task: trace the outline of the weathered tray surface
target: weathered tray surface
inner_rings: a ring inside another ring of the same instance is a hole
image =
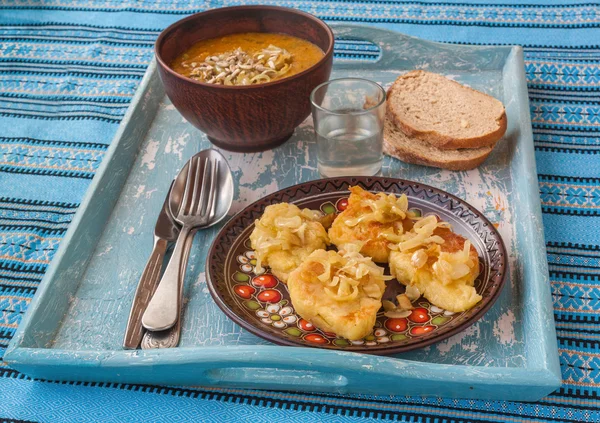
[[[153,225],[171,180],[189,156],[210,145],[204,136],[185,121],[166,98],[152,63],[95,179],[3,360],[32,377],[60,380],[86,380],[136,383],[212,385],[274,389],[407,395],[431,395],[522,400],[537,400],[561,385],[546,259],[522,51],[520,47],[478,47],[435,44],[392,32],[363,27],[339,26],[334,28],[338,36],[372,40],[383,52],[379,61],[337,61],[332,77],[361,76],[389,85],[402,71],[419,68],[442,73],[501,99],[506,106],[509,125],[506,136],[483,166],[470,172],[451,172],[409,165],[386,158],[382,175],[416,180],[456,194],[483,212],[497,226],[507,247],[511,272],[500,299],[478,323],[447,340],[413,352],[386,357],[301,348],[274,346],[238,327],[219,310],[210,297],[205,281],[204,260],[218,227],[198,233],[190,259],[185,292],[186,308],[180,349],[124,352],[121,344],[131,302],[138,279],[151,248]],[[311,123],[308,119],[289,142],[274,150],[255,154],[224,153],[231,166],[237,186],[232,214],[261,196],[300,182],[319,178]]]

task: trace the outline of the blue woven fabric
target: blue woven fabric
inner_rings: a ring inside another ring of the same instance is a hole
[[[441,2],[390,0],[330,0],[262,1],[302,9],[327,20],[370,24],[437,41],[477,44],[519,44],[524,46],[538,172],[564,387],[536,404],[490,401],[320,395],[231,390],[173,388],[102,384],[64,384],[31,380],[2,364],[1,358],[98,167],[153,54],[152,45],[161,29],[186,15],[211,8],[254,2],[205,0],[0,0],[0,421],[185,421],[239,421],[360,422],[370,419],[430,422],[600,422],[600,4],[596,2],[577,3],[557,0],[500,3],[489,0],[467,3],[455,0]],[[336,54],[366,57],[373,53],[358,43],[346,41],[337,45]]]

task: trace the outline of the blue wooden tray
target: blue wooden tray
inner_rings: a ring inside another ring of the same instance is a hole
[[[59,250],[3,359],[12,367],[32,377],[56,380],[102,381],[134,383],[226,386],[282,390],[393,395],[428,395],[535,401],[558,388],[561,380],[548,275],[522,51],[520,47],[476,47],[437,44],[369,27],[339,26],[334,28],[338,37],[373,41],[378,60],[344,60],[335,62],[333,77],[360,76],[388,85],[403,71],[419,68],[442,73],[503,100],[506,107],[509,126],[506,135],[483,166],[470,172],[451,172],[409,165],[387,158],[382,174],[420,181],[453,193],[479,208],[498,228],[509,251],[510,279],[496,304],[480,321],[458,335],[418,351],[387,357],[303,348],[275,346],[256,337],[234,324],[213,303],[206,285],[204,267],[206,252],[218,228],[202,231],[196,237],[186,281],[186,300],[181,347],[169,350],[123,351],[121,346],[131,301],[141,272],[151,248],[153,225],[172,178],[190,155],[210,145],[204,135],[187,123],[166,99],[154,62],[150,67],[129,110]],[[237,186],[232,214],[261,196],[302,181],[317,179],[315,147],[310,119],[300,126],[291,140],[275,150],[256,154],[224,153],[231,166]]]

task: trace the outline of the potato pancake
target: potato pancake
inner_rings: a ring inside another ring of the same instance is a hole
[[[412,228],[412,221],[407,218],[408,200],[405,194],[397,198],[392,194],[379,193],[374,194],[364,190],[359,186],[349,187],[351,194],[348,199],[348,206],[342,213],[337,216],[328,232],[331,242],[339,248],[348,243],[357,243],[361,246],[360,253],[370,257],[377,263],[388,263],[390,250],[387,245],[391,242],[399,241],[399,235]]]
[[[343,255],[335,251],[316,250],[299,267],[290,274],[288,281],[288,289],[292,303],[298,314],[321,330],[334,333],[349,340],[361,339],[371,333],[376,320],[376,315],[382,304],[381,299],[385,289],[385,281],[392,278],[384,276],[384,269],[378,266],[370,259],[357,252],[347,252]]]
[[[320,221],[322,214],[308,209],[301,210],[296,205],[285,203],[280,203],[266,207],[262,217],[255,222],[255,227],[250,236],[251,245],[257,256],[257,270],[263,265],[269,266],[273,274],[283,282],[287,281],[290,272],[299,266],[314,250],[326,248],[329,243],[327,233]]]
[[[398,250],[391,252],[389,261],[391,274],[402,284],[415,287],[428,300],[434,305],[452,312],[461,312],[470,309],[482,299],[474,287],[474,282],[479,274],[479,258],[476,250],[467,239],[451,231],[448,224],[444,222],[439,222],[435,216],[429,216],[421,220],[422,224],[415,224],[416,229],[422,231],[411,238],[398,244]]]

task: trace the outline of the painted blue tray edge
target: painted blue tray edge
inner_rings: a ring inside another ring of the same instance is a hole
[[[545,248],[527,253],[526,262],[534,264],[528,289],[546,300],[539,304],[539,312],[546,322],[528,341],[538,340],[539,351],[535,355],[539,360],[535,367],[515,368],[477,367],[424,363],[349,353],[275,346],[183,348],[167,351],[65,351],[45,348],[44,340],[40,340],[38,348],[22,347],[24,339],[31,337],[28,343],[35,343],[35,335],[40,332],[33,323],[40,323],[40,316],[49,313],[47,299],[57,296],[49,287],[55,288],[57,275],[69,265],[65,257],[75,249],[71,242],[84,231],[84,222],[91,207],[101,194],[110,196],[108,204],[118,199],[119,187],[110,192],[110,184],[116,184],[127,176],[113,175],[114,159],[123,164],[135,157],[135,145],[123,145],[125,139],[131,138],[136,124],[148,126],[157,107],[163,91],[153,62],[147,72],[124,120],[49,270],[3,358],[10,366],[32,377],[57,380],[65,380],[230,386],[266,389],[367,393],[391,395],[431,395],[535,401],[558,388],[561,382],[545,252]],[[519,185],[520,196],[533,218],[541,224],[541,211],[535,171],[523,174],[525,180]],[[535,168],[531,126],[521,125],[522,137],[527,137],[520,156],[524,170]],[[522,49],[513,46],[511,54],[516,55],[508,65],[516,67],[518,78],[517,89],[527,94]],[[543,232],[518,220],[537,245],[544,246]],[[274,373],[284,375],[288,382],[278,384],[276,379],[265,374],[276,365],[280,370]],[[526,111],[528,123],[528,98],[521,96],[520,110]],[[377,30],[391,37],[406,37],[390,31]],[[364,27],[353,27],[358,34],[374,30]],[[105,222],[110,214],[109,209],[101,217]],[[71,275],[76,280],[78,270],[72,270]],[[79,264],[85,269],[85,257]],[[414,39],[423,44],[436,44]],[[120,158],[124,146],[126,154]],[[282,355],[281,348],[287,348]]]
[[[112,172],[116,162],[131,163],[137,153],[137,146],[124,145],[133,134],[130,122],[142,121],[145,128],[159,106],[158,101],[149,101],[155,93],[162,97],[164,93],[157,71],[155,59],[150,64],[130,105],[106,153],[103,161],[96,173],[57,251],[32,300],[24,317],[18,327],[16,332],[8,346],[3,358],[4,362],[11,363],[12,354],[18,349],[28,335],[35,335],[34,321],[37,315],[43,312],[44,300],[52,295],[56,298],[56,294],[50,292],[51,288],[56,288],[55,280],[59,274],[66,267],[80,267],[69,274],[74,281],[83,273],[88,260],[79,263],[65,262],[71,261],[73,257],[67,257],[73,249],[72,243],[78,237],[86,237],[82,233],[89,232],[88,238],[99,237],[103,227],[106,222],[115,203],[126,175]],[[104,203],[109,206],[100,216],[102,225],[87,226],[85,221],[88,217],[89,209],[97,203],[99,199],[109,197]],[[66,307],[67,299],[65,294],[64,302],[54,308]],[[111,192],[111,184],[116,184],[118,188]],[[47,342],[41,341],[40,348],[44,348]],[[142,138],[146,132],[135,135]]]
[[[18,369],[31,377],[53,380],[68,380],[125,383],[148,383],[170,385],[209,385],[226,387],[317,392],[431,396],[534,401],[556,389],[557,381],[553,373],[544,368],[526,369],[434,364],[352,353],[294,347],[264,346],[232,346],[226,347],[182,348],[172,350],[168,355],[159,350],[127,352],[116,351],[110,352],[88,351],[77,352],[45,349],[17,348],[11,354],[11,363],[18,363]],[[141,367],[145,372],[137,371]]]
[[[521,116],[521,137],[529,141],[520,145],[520,152],[516,159],[521,160],[521,166],[513,163],[513,180],[516,184],[516,191],[518,203],[531,212],[526,218],[516,218],[517,231],[521,236],[517,237],[523,257],[523,280],[531,280],[537,282],[527,284],[524,288],[528,291],[527,298],[537,298],[536,302],[527,304],[533,309],[526,316],[537,314],[540,318],[536,321],[526,321],[524,325],[528,327],[527,341],[530,346],[526,351],[529,358],[545,369],[554,381],[556,390],[562,385],[562,378],[560,365],[549,274],[540,199],[528,95],[520,98],[519,107],[510,111]],[[513,74],[517,76],[514,81],[514,89],[518,92],[528,93],[525,71],[523,51],[522,47],[516,45],[511,53],[515,57],[506,64],[513,70],[506,75]]]

